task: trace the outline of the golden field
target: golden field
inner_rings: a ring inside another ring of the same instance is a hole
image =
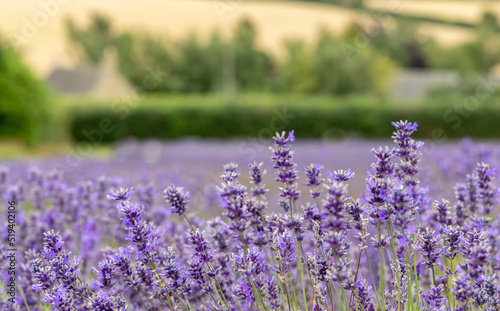
[[[480,21],[485,11],[490,11],[500,16],[500,2],[494,1],[474,1],[458,0],[454,1],[416,0],[365,0],[365,4],[369,8],[380,10],[387,10],[396,8],[397,13],[410,14],[410,15],[435,18],[451,21],[457,21],[474,24]]]
[[[243,18],[248,17],[255,23],[259,33],[259,44],[264,48],[277,52],[286,38],[300,38],[313,41],[320,27],[339,33],[354,21],[365,23],[369,21],[366,14],[347,9],[322,4],[286,1],[208,0],[124,0],[88,0],[84,1],[70,0],[0,0],[1,15],[0,22],[0,32],[21,49],[27,62],[34,67],[40,75],[45,75],[56,65],[71,65],[75,59],[67,43],[64,25],[65,18],[70,16],[80,23],[84,23],[92,11],[103,12],[110,17],[117,30],[136,29],[151,32],[173,39],[181,37],[192,31],[204,37],[216,28],[227,34],[231,33],[236,23]],[[471,33],[468,29],[430,24],[425,24],[419,32],[423,35],[433,37],[445,44],[454,44],[468,39]],[[431,8],[430,0],[415,2],[399,0],[390,0],[401,2],[401,12],[416,12],[418,8],[428,7],[429,16],[433,14],[453,15],[454,6],[462,13],[464,20],[474,17],[473,10],[469,10],[467,5],[457,2],[446,2],[454,5],[445,5],[448,10]],[[384,9],[388,1],[369,0],[369,6]],[[482,5],[474,0],[469,6],[475,4],[482,13]]]

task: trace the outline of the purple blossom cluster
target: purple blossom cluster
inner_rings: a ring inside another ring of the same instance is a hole
[[[0,303],[1,310],[213,310],[290,310],[361,310],[365,311],[436,310],[500,310],[500,297],[497,274],[500,269],[500,230],[497,217],[498,189],[495,182],[495,170],[484,157],[465,171],[447,191],[437,191],[435,184],[425,184],[430,175],[420,166],[424,157],[423,142],[413,139],[417,123],[394,122],[394,146],[372,149],[374,159],[364,183],[364,193],[359,196],[351,191],[356,176],[351,169],[326,170],[325,165],[314,162],[304,167],[302,176],[296,169],[293,132],[276,134],[269,159],[276,176],[270,190],[265,186],[266,162],[251,162],[246,175],[235,162],[225,164],[217,179],[218,186],[209,189],[207,196],[219,199],[218,216],[209,218],[210,211],[200,215],[199,201],[176,182],[166,181],[162,187],[143,181],[139,183],[120,183],[117,179],[103,177],[93,181],[79,181],[76,185],[66,181],[58,171],[47,173],[31,168],[22,182],[11,183],[8,170],[0,169],[0,196],[19,203],[18,223],[23,254],[19,262],[17,281],[19,294],[14,303],[5,300]],[[7,284],[8,276],[5,264],[8,252],[6,247],[0,249],[2,283]],[[310,196],[301,196],[300,189],[308,190]],[[280,201],[272,198],[273,189]]]

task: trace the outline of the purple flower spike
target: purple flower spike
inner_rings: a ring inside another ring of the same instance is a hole
[[[262,170],[263,163],[262,162],[258,163],[254,161],[253,163],[249,164],[250,171],[251,175],[251,182],[256,185],[259,185],[262,181],[263,175],[267,174],[266,173],[266,170]]]
[[[288,143],[294,141],[293,131],[289,133],[288,138],[285,138],[285,131],[281,135],[278,133],[273,137],[275,144],[275,149],[270,148],[273,153],[272,160],[275,163],[273,167],[276,171],[276,176],[275,181],[284,183],[284,187],[280,187],[281,192],[280,197],[289,199],[292,202],[296,201],[300,195],[300,191],[297,190],[296,180],[298,176],[296,169],[295,170],[296,165],[293,161],[293,152],[290,145]]]
[[[350,171],[352,169],[342,170],[343,169],[332,172],[328,171],[329,170],[326,171],[327,175],[331,180],[331,182],[335,181],[339,181],[344,182],[354,178],[355,173]]]
[[[437,239],[434,235],[435,232],[432,230],[420,230],[418,233],[415,248],[420,251],[420,252],[424,258],[424,265],[428,268],[432,268],[438,262],[442,249],[438,247],[438,243]]]
[[[99,288],[104,290],[108,290],[114,286],[117,281],[113,278],[116,273],[116,266],[112,260],[105,260],[98,263],[99,268],[93,268],[94,273],[96,274],[98,279],[95,283]]]
[[[64,311],[68,311],[73,310],[73,302],[72,295],[64,289],[60,287],[55,292],[51,293],[47,293],[45,301],[48,303],[52,303],[57,310]]]
[[[208,262],[212,259],[215,252],[214,250],[210,248],[204,237],[204,232],[200,232],[200,230],[196,228],[196,231],[189,234],[189,241],[190,243],[193,247],[195,256],[199,257],[203,262]]]
[[[313,199],[315,199],[320,196],[322,190],[317,187],[322,184],[324,180],[320,178],[321,176],[321,171],[325,168],[320,164],[318,163],[314,164],[312,163],[308,166],[302,169],[306,172],[307,182],[303,182],[303,185],[305,185],[311,188],[310,192]]]
[[[362,307],[357,310],[361,309],[367,311],[375,311],[375,308],[373,302],[373,294],[372,287],[365,284],[364,280],[362,280],[356,283],[357,299],[358,303]]]
[[[175,213],[181,215],[185,214],[187,202],[189,204],[189,192],[185,192],[182,187],[175,187],[173,184],[164,190],[166,202],[170,204],[171,209],[172,213]]]
[[[443,285],[441,284],[438,286],[433,286],[426,294],[422,294],[422,298],[424,299],[427,304],[429,308],[429,310],[445,310],[444,308],[448,300],[444,297],[443,292]]]
[[[377,178],[382,178],[386,176],[392,176],[394,169],[394,165],[391,161],[392,156],[394,155],[396,151],[394,147],[393,149],[379,147],[378,149],[372,149],[372,153],[374,154],[377,159],[377,162],[372,164],[371,166]]]
[[[116,201],[125,201],[130,199],[130,198],[134,193],[133,187],[127,188],[123,188],[123,187],[115,191],[111,190],[109,195],[107,195],[107,199],[111,201],[115,200]]]
[[[391,123],[398,131],[407,132],[410,134],[417,130],[418,125],[416,122],[412,123],[407,121],[400,121],[398,122],[391,122]]]
[[[451,217],[450,206],[450,202],[447,200],[443,199],[440,203],[440,201],[435,201],[433,205],[435,210],[435,214],[434,216],[436,221],[443,226],[452,225],[453,221]]]
[[[45,259],[50,260],[55,258],[62,250],[64,242],[62,238],[59,234],[59,232],[55,233],[53,230],[48,232],[44,233],[45,237],[44,238],[44,247],[42,251],[43,256],[44,255]]]

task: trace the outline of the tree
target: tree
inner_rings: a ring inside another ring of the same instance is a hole
[[[51,102],[49,93],[43,83],[34,76],[23,62],[18,54],[0,40],[0,136],[4,137],[20,139],[24,140],[27,144],[32,145],[37,143],[42,139],[47,138],[51,113]]]

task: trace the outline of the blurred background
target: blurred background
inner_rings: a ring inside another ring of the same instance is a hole
[[[188,0],[147,0],[139,2],[130,0],[85,1],[67,0],[0,0],[0,155],[2,159],[28,156],[73,153],[106,152],[111,144],[126,140],[173,139],[188,137],[265,140],[267,145],[275,131],[295,129],[296,137],[316,139],[321,141],[369,138],[389,138],[392,131],[390,121],[406,119],[420,123],[418,137],[439,143],[466,135],[482,139],[500,138],[500,116],[500,36],[498,18],[500,2],[464,0],[324,0],[312,1]]]

